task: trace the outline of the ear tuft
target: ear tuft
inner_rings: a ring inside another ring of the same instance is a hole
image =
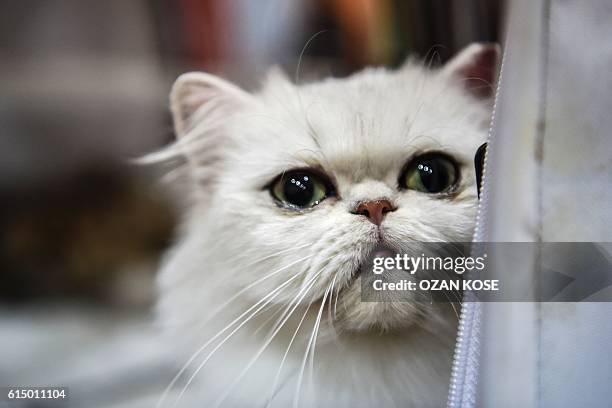
[[[492,43],[473,43],[462,50],[445,65],[443,71],[463,81],[465,88],[476,97],[481,98],[488,98],[492,96],[497,73],[497,67],[500,56],[500,48],[498,44]]]
[[[170,103],[177,137],[181,137],[193,127],[196,116],[202,120],[213,119],[222,115],[228,115],[251,101],[252,96],[236,86],[216,76],[200,72],[192,72],[181,75],[174,83],[170,96]]]

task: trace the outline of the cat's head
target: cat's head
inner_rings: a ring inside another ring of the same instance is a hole
[[[196,299],[238,293],[251,304],[265,298],[275,305],[308,304],[333,295],[338,326],[348,330],[391,329],[412,324],[423,314],[415,304],[361,303],[359,295],[359,268],[377,250],[400,252],[411,242],[470,241],[475,219],[477,196],[473,163],[474,154],[486,137],[491,105],[490,96],[498,52],[496,46],[477,44],[468,47],[441,69],[429,69],[420,63],[409,62],[396,71],[372,67],[346,78],[296,85],[276,70],[270,74],[260,91],[251,94],[217,77],[202,73],[190,73],[179,77],[172,90],[171,103],[178,140],[175,148],[186,156],[193,181],[194,207],[187,221],[186,239],[175,253],[176,263],[166,270],[164,291],[174,291],[183,282],[179,302],[189,302],[194,315],[207,316]]]

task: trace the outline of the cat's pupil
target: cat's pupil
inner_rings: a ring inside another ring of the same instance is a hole
[[[430,192],[438,192],[444,190],[449,184],[449,175],[448,170],[440,160],[421,160],[417,166],[417,170],[419,174],[423,186]]]
[[[314,193],[314,183],[310,175],[295,173],[286,179],[284,186],[284,194],[288,202],[297,206],[305,206],[311,203]]]

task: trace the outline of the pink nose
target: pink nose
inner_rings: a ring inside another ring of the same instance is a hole
[[[386,214],[394,210],[391,204],[388,200],[377,200],[375,201],[371,201],[361,202],[356,208],[354,212],[355,214],[362,215],[366,217],[373,223],[378,226],[381,224]]]

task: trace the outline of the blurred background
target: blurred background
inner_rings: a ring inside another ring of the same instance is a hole
[[[503,3],[492,0],[0,0],[0,385],[70,385],[73,406],[108,406],[131,399],[151,407],[152,394],[164,389],[176,369],[162,358],[151,360],[154,351],[164,354],[154,341],[150,307],[154,299],[153,279],[161,256],[174,239],[174,231],[182,209],[180,191],[158,181],[168,169],[136,166],[129,160],[164,146],[174,139],[167,101],[172,81],[182,72],[204,69],[254,90],[270,65],[280,65],[292,77],[300,60],[300,78],[346,75],[367,65],[398,66],[408,54],[415,54],[436,66],[472,41],[498,41]]]

